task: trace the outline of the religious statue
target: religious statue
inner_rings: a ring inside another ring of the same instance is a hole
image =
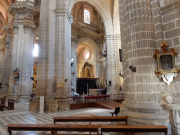
[[[85,78],[92,78],[93,77],[92,66],[92,65],[87,62],[86,62],[83,67],[82,72],[82,77]]]

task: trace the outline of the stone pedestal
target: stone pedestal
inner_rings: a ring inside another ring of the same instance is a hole
[[[58,100],[57,101],[58,107],[58,111],[65,111],[70,110],[70,105],[72,101],[72,99],[67,97],[58,97],[54,99]]]
[[[166,104],[166,109],[169,110],[170,110],[170,118],[169,116],[171,123],[171,125],[172,129],[171,127],[172,133],[172,134],[176,135],[180,135],[180,119],[179,114],[180,108],[180,104],[168,104],[167,106]]]
[[[112,100],[114,100],[118,98],[118,94],[117,96],[118,93],[108,93],[106,94],[110,96],[108,97]]]
[[[35,100],[35,101],[30,102],[29,107],[29,111],[37,113],[39,112],[40,102],[39,100]]]
[[[49,98],[45,98],[44,109],[45,112],[54,113],[59,111],[63,111],[70,110],[70,105],[72,101],[72,99],[68,97],[63,96],[65,97],[54,97],[55,100],[53,100]],[[40,100],[40,98],[39,97],[35,97],[35,100],[31,102],[30,101],[29,107],[29,111],[31,111],[37,113],[39,112]]]
[[[50,113],[54,113],[58,112],[58,107],[57,100],[50,100],[49,103],[49,108],[48,112]]]

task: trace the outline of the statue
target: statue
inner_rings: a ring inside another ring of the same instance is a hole
[[[87,62],[86,62],[83,67],[82,70],[82,77],[85,78],[93,78],[92,67],[92,65]]]

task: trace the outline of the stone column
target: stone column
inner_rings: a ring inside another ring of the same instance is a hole
[[[20,66],[20,58],[21,52],[20,54],[21,46],[20,48],[21,43],[20,40],[22,37],[20,39],[20,35],[21,37],[23,33],[21,35],[20,32],[22,32],[22,28],[21,25],[23,24],[19,23],[21,24],[17,23],[14,23],[12,28],[13,30],[13,37],[12,44],[11,57],[12,55],[11,60],[9,74],[9,83],[8,94],[7,96],[11,99],[17,100],[16,99],[16,95],[18,91],[17,92],[18,83],[17,85],[14,79],[14,71],[12,71],[16,69],[16,68],[20,69],[19,64]]]
[[[9,80],[10,65],[10,59],[11,45],[11,39],[12,41],[10,30],[9,32],[9,28],[8,30],[7,35],[5,43],[5,52],[4,67],[3,74],[2,89],[1,94],[2,96],[6,96],[7,92],[8,94]]]
[[[73,86],[76,92],[78,90],[76,88],[77,84],[77,80],[76,82],[77,76],[77,36],[75,41],[74,39],[71,43],[71,55],[73,56],[70,56],[74,58],[74,63],[71,67],[71,82],[72,82],[71,86]]]
[[[56,30],[55,35],[56,43],[55,57],[55,61],[56,65],[55,70],[55,77],[57,84],[57,93],[56,95],[58,99],[59,97],[61,101],[58,102],[58,104],[60,108],[60,110],[64,110],[70,107],[69,105],[71,88],[71,29],[72,17],[71,13],[67,10],[66,9],[65,1],[59,0],[57,0],[56,10]]]
[[[116,99],[117,91],[117,80],[116,80],[119,73],[118,74],[117,70],[118,72],[117,67],[118,69],[117,64],[117,59],[119,58],[117,54],[117,52],[119,49],[119,48],[115,46],[115,39],[114,35],[106,35],[107,49],[106,65],[106,69],[107,85],[107,92],[111,97],[111,99]],[[111,81],[111,85],[110,86],[109,81]],[[119,83],[120,85],[120,80]]]
[[[32,55],[34,45],[33,40],[33,33],[34,23],[27,25],[25,23],[24,28],[24,42],[23,53],[21,69],[20,74],[20,95],[22,95],[20,99],[19,98],[19,102],[29,102],[29,96],[32,92],[33,82],[30,78],[31,77],[33,77],[32,70],[34,69],[32,68],[34,63],[33,62],[33,53]]]
[[[5,55],[4,57],[5,49],[5,44],[2,42],[0,42],[0,82],[2,86],[3,75],[4,63],[4,59]],[[1,94],[1,90],[3,89],[0,89],[0,96]]]
[[[13,41],[11,57],[12,57],[10,69],[9,86],[8,93],[7,97],[11,99],[15,99],[17,103],[18,102],[29,102],[30,96],[31,91],[32,93],[32,80],[29,78],[32,77],[33,65],[33,58],[32,54],[33,50],[33,30],[35,27],[34,18],[33,18],[35,13],[38,13],[38,9],[34,7],[34,0],[31,0],[27,1],[17,1],[11,5],[10,9],[10,13],[15,15],[14,21],[13,24],[13,32],[14,30],[13,37]],[[14,70],[16,70],[16,68],[19,73],[19,78],[14,79]]]
[[[53,88],[54,86],[54,81],[56,81],[54,77],[55,57],[55,14],[56,4],[56,0],[43,0],[42,2],[41,0],[40,15],[40,21],[39,25],[40,29],[39,34],[39,42],[38,40],[39,48],[39,55],[37,59],[37,83],[36,96],[34,101],[30,103],[29,108],[29,110],[35,112],[39,112],[39,102],[40,96],[45,96],[45,111],[49,111],[47,107],[49,103],[49,99],[50,101],[56,94]]]
[[[47,75],[47,59],[48,57],[46,51],[47,53],[47,48],[48,30],[47,31],[48,25],[48,18],[49,0],[43,0],[42,2],[41,0],[40,15],[40,23],[39,30],[40,28],[39,35],[39,43],[38,41],[39,47],[39,55],[37,61],[37,83],[36,98],[39,98],[39,96],[45,96],[46,89],[47,87],[47,83],[46,79]],[[32,107],[32,110],[34,107],[34,109],[36,108],[33,104],[30,108],[30,112]],[[38,107],[37,110],[38,112]]]
[[[160,104],[161,99],[160,94],[161,96],[161,89],[159,84],[159,80],[154,73],[154,71],[157,67],[156,66],[156,62],[153,57],[152,58],[155,48],[156,50],[155,39],[154,26],[152,17],[151,6],[150,1],[146,0],[119,0],[120,6],[121,28],[121,32],[123,55],[124,84],[125,100],[123,103],[125,106],[122,110],[125,115],[129,116],[129,124],[139,123],[140,124],[148,124],[152,125],[156,124],[161,125],[168,125],[169,123],[168,115],[163,110]],[[132,72],[129,68],[130,65],[136,67],[136,72]]]

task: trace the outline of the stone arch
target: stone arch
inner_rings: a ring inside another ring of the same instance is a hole
[[[67,4],[69,12],[71,13],[71,11],[75,3],[80,2],[86,2],[93,6],[100,15],[104,23],[105,29],[106,36],[107,35],[112,35],[113,33],[112,17],[110,11],[106,9],[108,9],[108,7],[101,1],[103,0],[68,0],[68,6]]]
[[[97,60],[97,56],[99,48],[95,42],[91,39],[86,37],[82,37],[82,39],[81,37],[77,43],[76,50],[78,46],[78,45],[82,43],[85,43],[89,45],[93,48],[93,50],[95,53],[95,57]]]
[[[92,61],[90,62],[96,63],[94,68],[94,72],[93,72],[95,76],[98,76],[98,69],[99,65],[97,64],[96,60],[100,58],[99,52],[99,48],[95,42],[91,39],[87,37],[82,37],[82,39],[81,37],[77,43],[76,49],[77,51],[78,45],[85,43],[83,44],[86,44],[86,47],[90,48],[93,52],[94,54],[94,61]]]

